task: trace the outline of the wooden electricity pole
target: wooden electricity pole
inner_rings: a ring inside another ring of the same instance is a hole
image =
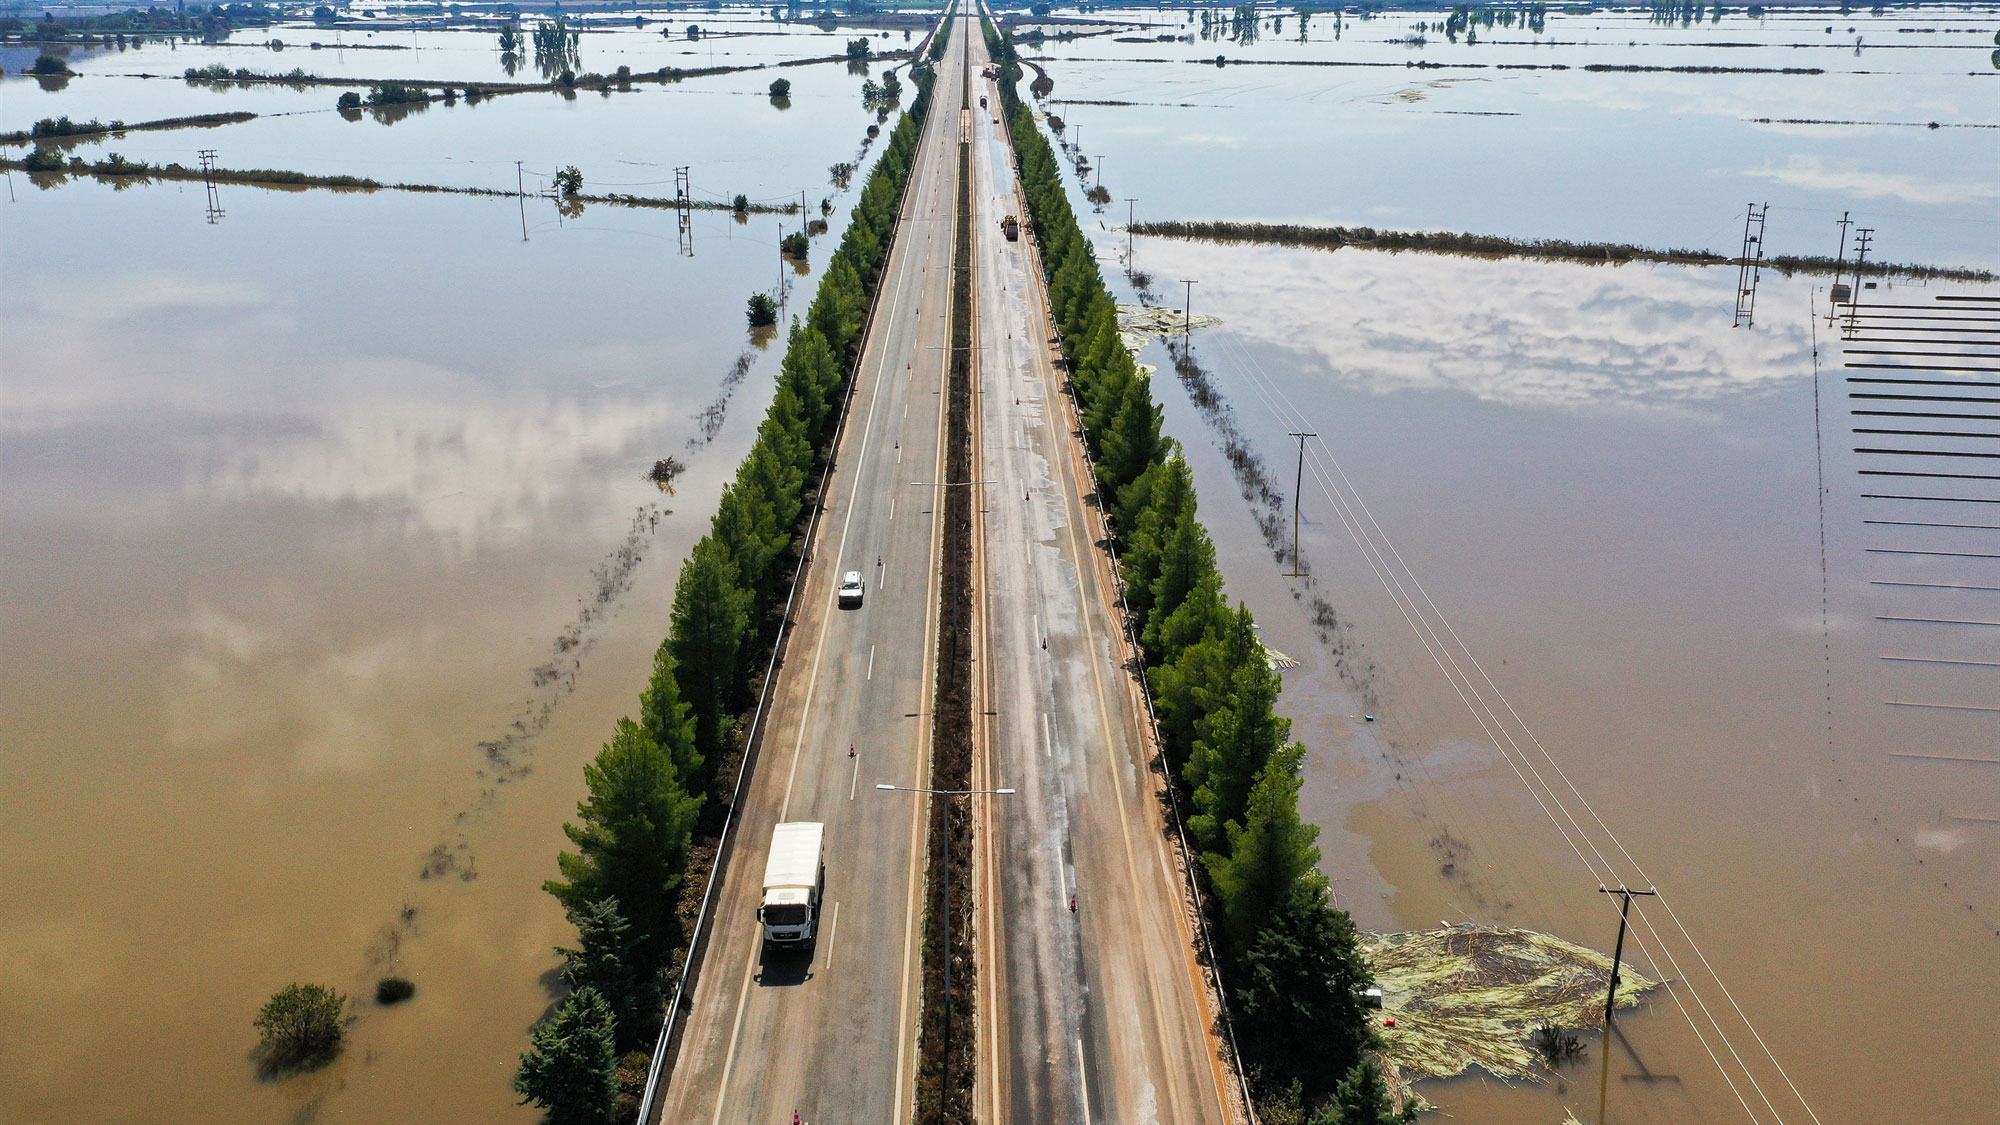
[[[1657,890],[1632,890],[1622,885],[1614,890],[1600,884],[1598,893],[1613,894],[1621,896],[1620,923],[1608,985],[1604,1019],[1605,1031],[1601,1064],[1599,1125],[1605,1125],[1608,1098],[1609,1064],[1616,994],[1621,978],[1622,949],[1627,929],[1631,901],[1634,896],[1657,896]]]
[[[1304,575],[1300,563],[1300,508],[1302,500],[1302,484],[1303,458],[1306,438],[1319,436],[1313,432],[1292,432],[1288,435],[1299,440],[1298,466],[1295,481],[1294,512],[1294,548],[1292,569],[1284,574],[1288,577],[1299,577]]]

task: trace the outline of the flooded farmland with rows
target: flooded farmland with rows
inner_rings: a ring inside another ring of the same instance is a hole
[[[1042,126],[1074,163],[1070,196],[1133,326],[1172,433],[1192,463],[1230,586],[1290,660],[1281,705],[1310,751],[1302,800],[1338,902],[1368,932],[1517,925],[1609,952],[1619,915],[1600,885],[1663,892],[1632,903],[1629,971],[1666,982],[1556,1074],[1510,1083],[1473,1071],[1416,1087],[1456,1121],[1979,1121],[2000,1096],[2000,503],[1993,333],[2000,264],[2000,9],[1944,4],[1875,14],[1826,8],[1546,10],[1451,26],[1451,9],[1298,13],[1290,6],[1014,12]],[[561,996],[555,949],[576,935],[544,890],[589,761],[644,686],[678,572],[769,402],[784,337],[746,329],[744,301],[760,291],[801,312],[876,152],[861,85],[902,60],[832,61],[860,34],[879,56],[913,49],[923,32],[783,22],[757,7],[583,13],[574,60],[502,56],[492,26],[417,26],[424,14],[389,6],[321,27],[303,17],[192,40],[64,48],[69,76],[29,76],[40,48],[0,45],[0,126],[252,114],[223,124],[50,140],[69,159],[299,173],[272,185],[16,168],[0,220],[0,794],[0,1024],[0,1121],[535,1121],[509,1087],[529,1029]],[[1758,272],[1747,316],[1738,267],[1371,249],[1376,231],[1435,232],[1739,254],[1748,202],[1763,206],[1762,253],[1851,257],[1865,227],[1873,260],[1960,271],[1853,279],[1861,309],[1834,307],[1831,272]],[[417,982],[414,1003],[359,1010],[342,1057],[314,1075],[260,1079],[250,1018],[275,988],[309,978],[365,998],[389,971]],[[1127,231],[1126,220],[1343,227],[1339,250],[1279,233],[1223,241]],[[395,82],[454,87],[449,98],[335,108]],[[825,213],[806,264],[780,260],[778,237]],[[562,198],[557,175],[574,166],[589,202]]]

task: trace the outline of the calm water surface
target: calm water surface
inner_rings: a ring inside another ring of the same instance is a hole
[[[1809,283],[1767,284],[1756,328],[1730,329],[1735,271],[1570,265],[1140,241],[1136,260],[1156,277],[1198,277],[1197,306],[1223,323],[1196,337],[1195,353],[1233,408],[1235,427],[1290,497],[1296,428],[1320,432],[1380,531],[1497,688],[1680,914],[1711,964],[1823,1120],[1976,1119],[1996,1095],[1991,1014],[2000,1008],[2000,799],[1985,765],[1890,757],[1891,750],[1990,757],[1995,735],[1990,713],[1893,707],[1891,699],[1993,705],[2000,692],[1993,667],[1884,663],[1883,654],[1992,661],[1984,629],[1885,622],[1881,616],[1993,619],[1993,592],[1882,587],[1877,579],[2000,586],[1991,558],[1901,558],[1868,553],[1883,548],[2000,553],[2000,530],[1888,527],[1863,520],[1981,522],[1937,504],[1868,502],[1838,376],[1824,374],[1829,602],[1822,626]],[[1213,429],[1179,391],[1156,343],[1169,426],[1189,447],[1233,592],[1257,610],[1271,645],[1301,658],[1283,697],[1312,753],[1303,805],[1324,828],[1324,866],[1342,902],[1366,928],[1430,927],[1443,920],[1529,925],[1608,950],[1617,924],[1587,871],[1411,626],[1331,499],[1307,482],[1303,549],[1342,625],[1329,644],[1307,620],[1245,507]],[[1728,1120],[1739,1106],[1672,1000],[1659,996],[1623,1024],[1611,1093],[1620,1120]],[[1512,1089],[1476,1080],[1433,1084],[1427,1095],[1461,1119],[1541,1123],[1596,1102],[1596,1044],[1565,1090]],[[1668,943],[1709,1004],[1728,1004],[1685,942]],[[1928,301],[1936,289],[1901,286],[1882,299]],[[1885,1035],[1923,1012],[1924,1036]],[[1730,1022],[1731,1041],[1752,1052],[1756,1041]],[[1639,954],[1649,976],[1680,976]],[[1783,1087],[1760,1057],[1759,1081]]]
[[[777,283],[775,234],[697,212],[693,257],[681,257],[672,213],[594,207],[563,221],[541,200],[523,223],[514,200],[223,189],[226,218],[208,225],[200,185],[31,187],[20,175],[4,222],[10,278],[0,305],[6,376],[0,397],[1,703],[8,753],[0,757],[0,874],[19,890],[0,905],[1,1009],[19,1048],[0,1055],[0,1118],[22,1122],[275,1120],[309,1108],[325,1121],[533,1119],[507,1089],[527,1028],[547,1007],[554,946],[571,932],[541,890],[582,785],[579,767],[632,704],[662,634],[676,565],[753,434],[776,362],[743,329],[744,298]],[[390,1012],[363,1001],[350,1051],[326,1074],[275,1085],[253,1078],[250,1019],[265,995],[292,979],[323,981],[363,998],[389,968],[417,981],[417,999]],[[809,175],[859,136],[848,127],[793,155]],[[642,479],[656,457],[689,464],[673,497]],[[479,743],[501,738],[525,768],[515,776],[489,772]],[[720,431],[706,434],[699,416],[733,390]],[[428,855],[443,844],[447,871],[422,879]]]

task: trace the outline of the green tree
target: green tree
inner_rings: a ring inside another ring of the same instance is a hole
[[[344,1036],[342,1016],[346,998],[338,992],[320,985],[292,983],[274,993],[260,1010],[253,1024],[260,1033],[263,1064],[269,1068],[283,1070],[322,1065],[336,1054]]]
[[[770,295],[758,291],[749,298],[747,308],[748,322],[753,327],[768,327],[776,324],[778,311],[776,303]]]
[[[1408,1125],[1418,1119],[1414,1105],[1406,1105],[1399,1112],[1375,1058],[1366,1057],[1356,1064],[1337,1085],[1331,1104],[1314,1117],[1312,1125]]]
[[[690,554],[677,580],[672,610],[670,642],[682,693],[696,722],[696,746],[705,762],[701,789],[722,759],[733,734],[739,654],[749,627],[750,593],[739,584],[735,565],[724,546],[713,537],[704,537]]]
[[[646,961],[661,955],[675,939],[674,896],[685,870],[689,844],[702,797],[690,794],[669,756],[638,723],[620,718],[612,739],[584,770],[589,795],[578,804],[578,823],[564,825],[564,833],[578,850],[557,855],[561,878],[543,884],[576,917],[592,904],[609,898],[623,905],[635,933],[634,945]]]
[[[635,1041],[638,1029],[635,1017],[640,1008],[640,974],[636,971],[634,937],[616,899],[606,898],[585,903],[567,914],[579,934],[576,948],[557,947],[556,952],[565,959],[560,974],[573,990],[593,989],[602,997],[612,1014],[621,1048]]]
[[[583,178],[579,169],[574,166],[567,166],[555,173],[554,182],[564,197],[573,197],[580,194],[583,184]]]
[[[769,97],[773,99],[788,99],[791,93],[792,85],[788,79],[780,78],[771,82],[768,88]]]
[[[1142,638],[1149,647],[1158,646],[1160,621],[1176,610],[1206,575],[1216,572],[1215,550],[1206,530],[1196,517],[1191,504],[1182,509],[1170,530],[1161,541],[1157,576],[1153,582],[1148,626]],[[1162,652],[1162,658],[1170,658],[1172,654]]]
[[[656,744],[667,752],[679,777],[686,783],[700,777],[704,759],[696,743],[696,725],[691,716],[691,706],[682,699],[675,658],[670,641],[663,641],[656,650],[653,670],[640,699],[640,724]]]
[[[1289,740],[1292,721],[1276,714],[1274,709],[1281,682],[1258,651],[1234,667],[1229,679],[1228,698],[1206,714],[1183,774],[1192,788],[1195,813],[1187,823],[1202,851],[1217,851],[1227,842],[1229,827],[1240,824],[1252,784],[1279,748]]]
[[[1238,953],[1249,948],[1301,879],[1316,878],[1318,827],[1302,822],[1296,805],[1300,784],[1298,771],[1305,748],[1296,742],[1274,753],[1250,793],[1243,825],[1229,825],[1227,854],[1207,853],[1202,857],[1214,880],[1221,903],[1229,949]]]
[[[551,1018],[532,1031],[530,1049],[522,1054],[513,1086],[524,1104],[532,1103],[546,1111],[546,1125],[602,1125],[608,1120],[616,1095],[617,1058],[612,1012],[602,996],[588,986],[570,994]]]
[[[1151,396],[1149,379],[1137,375],[1126,382],[1120,403],[1102,440],[1102,457],[1098,465],[1099,478],[1114,502],[1126,485],[1137,478],[1161,457],[1163,450],[1161,431],[1162,412]]]
[[[1235,978],[1237,1022],[1248,1055],[1259,1060],[1267,1080],[1300,1082],[1313,1101],[1325,1096],[1331,1083],[1358,1062],[1369,1038],[1369,1017],[1360,997],[1372,978],[1359,950],[1351,917],[1331,904],[1323,884],[1309,878],[1294,884],[1290,895],[1241,957]]]

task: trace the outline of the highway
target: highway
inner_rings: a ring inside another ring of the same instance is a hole
[[[966,19],[960,18],[944,55],[894,243],[864,348],[810,565],[755,768],[738,815],[735,847],[716,898],[713,928],[669,1082],[654,1120],[672,1123],[790,1123],[795,1112],[808,1122],[894,1124],[909,1118],[914,1080],[924,797],[876,790],[876,783],[923,785],[928,777],[938,564],[942,405],[952,236],[967,40]],[[812,954],[764,954],[756,913],[773,824],[792,820],[824,821],[827,882],[819,942]],[[861,609],[838,609],[835,588],[847,570],[861,571],[868,589]]]
[[[991,1122],[1223,1123],[1227,1081],[1208,1029],[1214,1021],[1202,983],[1169,836],[1162,778],[1148,767],[1155,753],[1142,728],[1144,702],[1112,602],[1116,591],[1107,557],[1095,544],[1104,537],[1076,420],[1055,368],[1042,284],[1028,240],[1007,242],[1000,229],[1002,215],[1024,215],[993,81],[976,80],[974,94],[988,99],[973,147],[975,342],[979,357],[977,452],[985,506],[980,547],[978,669],[983,717],[973,787],[1014,787],[1018,796],[991,800],[980,823],[977,899],[981,980],[976,1117]],[[983,40],[971,44],[975,69],[988,63]]]

